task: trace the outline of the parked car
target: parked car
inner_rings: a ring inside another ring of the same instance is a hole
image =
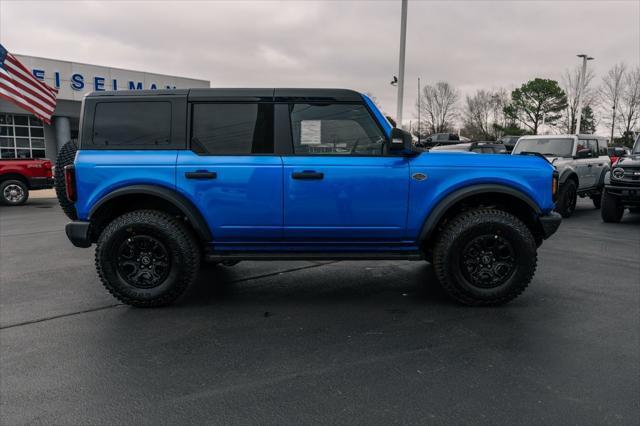
[[[438,146],[430,149],[433,151],[464,151],[480,153],[491,154],[507,154],[507,150],[503,144],[492,142],[471,142],[469,143],[464,143],[448,145]]]
[[[606,172],[610,170],[611,163],[608,154],[607,138],[590,135],[554,135],[548,136],[537,135],[520,137],[511,154],[533,153],[542,154],[555,166],[559,173],[560,183],[560,190],[556,210],[564,217],[570,217],[574,212],[578,196],[591,198],[595,207],[600,208],[601,198]]]
[[[602,194],[602,205],[601,216],[604,222],[620,222],[626,207],[633,213],[640,213],[640,135],[636,140],[630,156],[620,157],[610,172],[606,173],[604,190]]]
[[[610,158],[611,162],[611,166],[614,166],[619,158],[624,157],[625,157],[631,154],[631,150],[629,148],[622,146],[609,146],[608,149],[608,154]]]
[[[459,143],[462,141],[460,136],[456,134],[452,133],[435,133],[437,134],[432,134],[426,138],[423,139],[419,142],[415,145],[422,148],[430,148],[435,146],[453,144]]]
[[[497,140],[499,141],[498,142],[503,144],[508,152],[512,152],[517,142],[522,136],[518,136],[506,135]]]
[[[532,279],[537,264],[536,248],[558,228],[562,216],[552,211],[558,187],[556,170],[545,160],[534,156],[511,157],[457,153],[438,154],[412,151],[410,133],[392,127],[372,101],[355,91],[332,89],[195,89],[166,91],[94,92],[83,98],[82,125],[77,153],[67,146],[58,166],[65,170],[63,207],[72,220],[66,227],[67,237],[79,248],[96,244],[96,267],[102,283],[119,301],[136,306],[168,305],[182,295],[195,278],[201,262],[237,262],[243,260],[338,259],[397,259],[430,261],[443,288],[455,299],[468,305],[492,305],[505,303],[519,295]]]
[[[10,206],[14,206],[23,204],[28,200],[30,190],[35,190],[52,188],[53,184],[52,167],[52,162],[47,159],[27,159],[0,159],[0,203]]]

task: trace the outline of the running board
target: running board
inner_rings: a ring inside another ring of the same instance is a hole
[[[357,252],[351,253],[321,252],[279,252],[275,253],[261,252],[252,252],[224,253],[206,254],[203,259],[207,262],[251,260],[352,260],[404,260],[417,261],[424,260],[422,252],[412,251],[410,252],[375,252],[367,253]]]

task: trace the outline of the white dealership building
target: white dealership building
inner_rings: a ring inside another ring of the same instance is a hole
[[[57,103],[51,125],[44,124],[34,116],[11,103],[0,98],[0,158],[11,158],[44,157],[55,159],[57,151],[66,141],[77,138],[78,132],[81,102],[84,95],[95,90],[123,90],[162,89],[207,88],[211,86],[209,81],[138,71],[15,54],[16,58],[32,71],[33,75],[59,90]]]

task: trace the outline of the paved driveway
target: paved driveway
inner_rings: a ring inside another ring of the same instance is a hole
[[[589,203],[581,202],[576,213],[540,250],[538,271],[529,289],[511,304],[500,308],[467,308],[452,303],[438,291],[431,268],[426,262],[243,262],[232,268],[220,267],[202,275],[189,297],[176,307],[146,310],[118,305],[101,286],[93,268],[93,250],[73,248],[63,233],[65,218],[53,199],[32,199],[26,207],[0,208],[0,424],[159,424],[342,423],[369,424],[409,423],[454,424],[498,423],[503,424],[637,424],[640,413],[640,215],[627,215],[622,224],[604,224]]]

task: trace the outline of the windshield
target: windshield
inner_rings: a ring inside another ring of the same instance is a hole
[[[542,138],[520,139],[516,147],[513,152],[513,154],[517,154],[525,152],[536,152],[548,156],[571,157],[573,148],[573,139],[567,138],[550,138]]]

